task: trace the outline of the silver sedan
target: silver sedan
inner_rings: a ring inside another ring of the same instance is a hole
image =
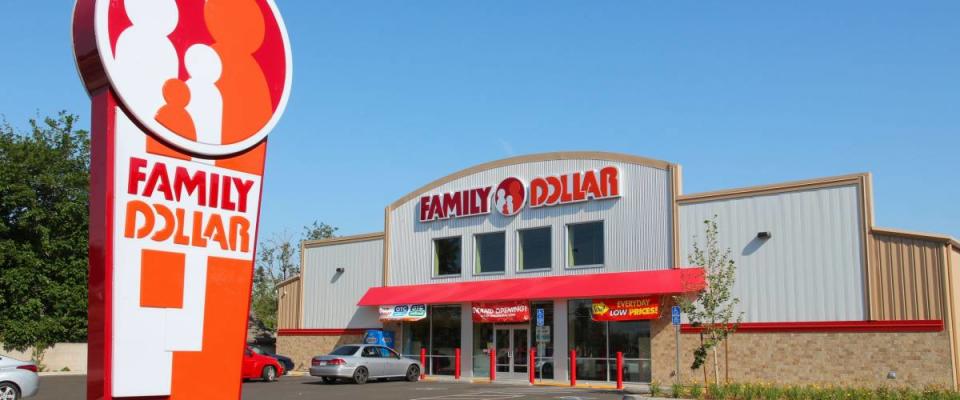
[[[35,364],[29,362],[25,362],[4,356],[0,356],[0,400],[18,400],[23,397],[32,397],[38,392],[38,381],[37,368]]]
[[[377,345],[355,344],[340,346],[327,355],[317,356],[312,359],[310,371],[311,376],[321,377],[324,383],[332,383],[340,379],[351,380],[358,384],[364,384],[368,379],[385,378],[403,378],[410,382],[414,382],[420,379],[422,366],[418,361],[406,358],[389,348]]]

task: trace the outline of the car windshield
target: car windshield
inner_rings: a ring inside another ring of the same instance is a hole
[[[330,353],[330,355],[350,356],[355,354],[359,348],[359,346],[341,346]]]

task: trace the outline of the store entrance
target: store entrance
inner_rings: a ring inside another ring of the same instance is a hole
[[[494,345],[496,350],[496,369],[498,378],[502,377],[508,379],[526,379],[528,372],[528,367],[529,359],[528,355],[530,335],[529,334],[529,326],[525,325],[495,325]]]

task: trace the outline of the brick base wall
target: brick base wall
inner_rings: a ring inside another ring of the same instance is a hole
[[[327,354],[338,346],[346,344],[362,343],[362,335],[339,335],[325,336],[315,335],[293,336],[282,335],[277,337],[277,354],[288,356],[294,361],[295,365],[294,370],[305,371],[309,369],[311,360],[314,356]]]
[[[729,378],[731,382],[774,382],[782,384],[811,384],[868,387],[887,386],[940,387],[949,388],[953,386],[949,334],[945,331],[938,332],[796,333],[736,333],[728,340]],[[669,319],[661,319],[652,325],[653,381],[670,384],[675,378],[675,333]],[[703,371],[689,369],[693,359],[693,351],[699,343],[699,334],[681,334],[681,377],[684,382],[703,381]],[[719,350],[721,381],[724,377],[723,361],[724,355],[722,344]],[[707,368],[709,380],[713,381],[712,353]],[[887,379],[890,371],[896,372],[896,379]]]

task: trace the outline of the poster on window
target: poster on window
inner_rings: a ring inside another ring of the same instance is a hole
[[[643,320],[657,319],[660,315],[660,304],[659,297],[655,296],[632,298],[600,299],[595,299],[592,303],[592,319],[595,321],[620,321]]]
[[[526,301],[513,301],[511,302],[487,303],[472,303],[472,315],[473,322],[480,323],[503,323],[526,322],[530,320],[530,309]]]
[[[379,320],[382,322],[390,322],[405,321],[410,322],[422,320],[427,317],[427,306],[424,304],[406,304],[400,305],[379,306]]]

